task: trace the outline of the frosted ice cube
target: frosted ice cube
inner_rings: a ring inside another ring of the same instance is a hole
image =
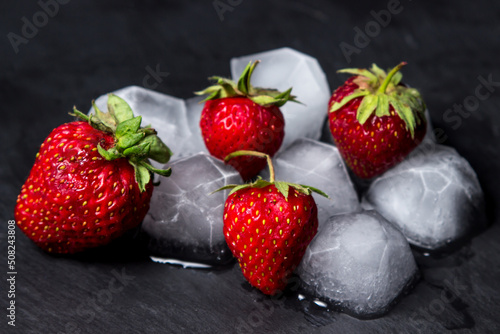
[[[228,190],[210,194],[210,193],[225,185],[242,183],[241,178],[236,170],[220,161],[204,153],[200,153],[189,157],[176,160],[170,164],[173,172],[169,178],[161,178],[161,184],[154,189],[149,212],[143,222],[142,230],[147,237],[149,250],[156,256],[173,258],[181,260],[213,264],[224,264],[232,259],[232,255],[226,244],[223,232],[223,214],[224,204],[228,194]]]
[[[301,138],[292,143],[287,149],[281,152],[273,159],[273,163],[277,179],[289,182],[307,185],[317,188],[328,194],[332,198],[328,199],[317,194],[312,194],[318,207],[318,217],[320,225],[324,223],[330,216],[341,213],[354,212],[360,210],[359,200],[352,183],[349,177],[344,163],[336,147],[310,139],[305,138]],[[262,172],[263,178],[268,178],[269,174],[267,169]]]
[[[192,98],[185,100],[187,111],[187,115],[188,125],[191,133],[190,137],[186,140],[186,144],[184,149],[186,152],[186,154],[192,154],[202,152],[208,152],[202,137],[200,125],[199,126],[202,110],[205,104],[200,102],[205,98],[196,96]]]
[[[363,206],[367,208],[374,208],[388,220],[399,227],[410,243],[422,248],[430,250],[436,250],[466,238],[473,232],[485,226],[484,197],[476,175],[470,164],[452,148],[440,145],[426,145],[420,147],[401,163],[374,180],[363,198]]]
[[[331,93],[326,76],[317,60],[310,56],[289,48],[282,48],[264,52],[231,59],[231,71],[233,79],[237,80],[247,64],[254,60],[262,60],[252,75],[252,84],[257,87],[274,88],[283,91],[293,87],[292,92],[302,104],[289,102],[280,108],[285,118],[285,135],[282,148],[284,148],[293,142],[296,138],[306,137],[319,140],[321,133],[321,128],[326,117],[328,101]]]
[[[190,146],[193,135],[188,122],[188,117],[184,100],[136,86],[127,86],[112,93],[124,99],[131,107],[135,116],[142,116],[142,126],[151,125],[158,133],[158,135],[162,140],[174,153],[172,160],[193,153],[193,149]],[[96,99],[96,104],[100,110],[106,111],[107,95],[103,95]],[[88,113],[94,112],[92,107]],[[155,166],[160,166],[156,162]]]
[[[344,312],[363,318],[379,316],[387,312],[393,302],[414,282],[418,272],[416,264],[407,241],[401,233],[380,215],[375,211],[365,211],[363,212],[332,216],[328,222],[321,227],[306,251],[297,272],[303,283],[305,290],[314,295],[328,300]]]

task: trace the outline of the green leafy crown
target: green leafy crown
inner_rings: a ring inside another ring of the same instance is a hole
[[[280,107],[289,101],[298,102],[295,96],[291,95],[292,87],[282,93],[276,89],[253,87],[250,82],[251,76],[259,61],[251,62],[246,66],[237,83],[229,79],[217,76],[210,77],[209,80],[213,80],[217,83],[201,91],[195,92],[196,95],[209,95],[202,101],[205,101],[229,97],[246,97],[258,104],[264,106],[274,105]]]
[[[213,193],[223,190],[231,189],[229,195],[239,190],[247,188],[263,188],[270,185],[274,185],[279,192],[286,198],[288,198],[289,188],[292,187],[301,193],[309,195],[313,192],[317,193],[324,197],[329,198],[327,194],[316,188],[310,186],[275,180],[275,176],[274,169],[271,158],[268,154],[254,151],[241,150],[232,153],[225,157],[225,162],[226,162],[235,157],[248,155],[262,158],[266,158],[270,173],[270,181],[264,180],[259,176],[255,182],[238,185],[233,184],[227,185],[216,190]]]
[[[349,73],[358,76],[353,80],[359,87],[350,94],[346,96],[340,101],[333,104],[330,109],[330,112],[334,112],[340,109],[350,101],[358,97],[362,97],[361,103],[357,111],[357,119],[360,124],[364,124],[374,112],[377,117],[390,116],[389,110],[391,105],[399,116],[405,123],[413,138],[416,125],[426,118],[424,113],[426,108],[425,104],[418,90],[401,85],[402,74],[398,71],[407,63],[403,62],[387,72],[381,69],[374,63],[370,69],[365,69],[351,68],[339,70],[338,73]]]
[[[98,151],[105,159],[109,161],[125,157],[134,168],[135,174],[135,178],[138,184],[140,191],[144,191],[146,186],[151,179],[151,173],[156,173],[163,176],[170,176],[171,172],[170,168],[165,170],[155,168],[150,164],[149,159],[155,160],[161,163],[167,163],[172,155],[171,151],[162,141],[157,135],[157,132],[149,126],[141,127],[142,117],[140,116],[135,117],[131,108],[125,100],[113,94],[109,94],[107,104],[108,112],[102,112],[93,101],[91,101],[96,114],[85,115],[74,107],[72,115],[76,116],[87,122],[95,128],[102,131],[113,135],[115,139],[115,145],[106,150],[98,144]]]

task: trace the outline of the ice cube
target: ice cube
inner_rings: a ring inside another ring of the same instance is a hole
[[[305,138],[301,138],[292,143],[287,149],[281,152],[273,159],[273,163],[277,179],[289,182],[307,185],[317,188],[328,194],[332,198],[328,199],[318,194],[312,194],[315,200],[318,208],[318,219],[321,226],[330,216],[341,213],[354,212],[360,210],[359,200],[352,183],[349,177],[344,163],[339,153],[337,148],[331,145],[310,139]],[[262,172],[263,177],[268,179],[269,173],[267,169]]]
[[[398,227],[412,244],[428,250],[438,250],[451,244],[456,244],[466,238],[486,224],[483,192],[474,171],[467,161],[458,154],[455,149],[440,145],[427,145],[417,148],[408,158],[373,181],[363,198],[363,206],[367,208],[374,208],[387,219]]]
[[[408,243],[402,233],[375,211],[365,211],[330,217],[327,223],[320,227],[316,236],[309,246],[296,272],[300,277],[307,292],[330,302],[342,311],[361,318],[369,318],[382,315],[388,311],[391,305],[416,279],[418,270]]]
[[[187,116],[188,124],[190,131],[191,135],[186,141],[184,149],[187,155],[203,152],[208,153],[208,151],[203,140],[202,133],[201,135],[200,121],[202,110],[204,106],[204,103],[200,102],[205,98],[197,96],[192,98],[185,100],[187,111]]]
[[[180,260],[198,262],[209,264],[224,264],[232,260],[232,255],[226,244],[223,232],[223,214],[224,204],[228,194],[228,190],[209,194],[223,186],[230,184],[238,184],[242,182],[238,172],[231,167],[205,153],[200,153],[192,156],[175,160],[169,165],[172,169],[172,175],[168,178],[161,178],[161,184],[154,189],[149,212],[143,222],[142,229],[146,237],[149,250],[155,256],[173,258]]]
[[[127,86],[112,93],[124,99],[131,107],[135,116],[142,116],[142,126],[151,125],[158,133],[158,135],[162,140],[174,153],[172,159],[176,159],[181,157],[190,155],[200,150],[194,146],[192,139],[194,136],[189,124],[187,110],[184,100],[137,86]],[[106,111],[107,95],[104,95],[96,99],[96,104],[101,111]],[[94,112],[92,107],[88,113]],[[158,163],[154,164],[158,167]]]
[[[251,82],[255,87],[274,88],[284,91],[292,87],[292,92],[302,104],[289,102],[280,108],[285,118],[285,134],[282,149],[289,145],[297,138],[306,137],[319,140],[321,133],[321,129],[327,114],[328,101],[331,93],[326,76],[317,60],[310,56],[290,48],[278,49],[231,59],[231,71],[233,80],[237,80],[245,67],[252,60],[262,60],[253,73]]]

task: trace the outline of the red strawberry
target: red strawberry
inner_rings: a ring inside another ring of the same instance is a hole
[[[400,83],[402,76],[399,70],[407,63],[403,62],[391,70],[388,74],[373,64],[371,69],[345,69],[338,72],[356,74],[350,78],[332,94],[329,104],[329,123],[331,133],[340,152],[348,165],[356,175],[362,178],[370,178],[380,174],[401,161],[421,142],[426,133],[425,104],[417,90],[407,87]]]
[[[285,288],[288,280],[293,271],[299,264],[307,247],[316,233],[318,228],[317,207],[311,193],[313,191],[328,196],[318,190],[311,187],[283,182],[274,180],[274,172],[269,155],[256,152],[238,151],[229,155],[227,159],[249,154],[267,158],[270,170],[270,181],[259,179],[251,184],[227,186],[221,189],[233,188],[225,203],[223,232],[227,243],[233,254],[238,260],[244,276],[251,285],[261,290],[264,294],[273,295]]]
[[[272,89],[265,89],[253,87],[250,83],[252,73],[258,62],[248,64],[237,83],[221,77],[211,77],[217,81],[217,84],[195,94],[202,95],[208,94],[204,108],[201,115],[200,124],[202,134],[207,148],[211,155],[222,160],[229,154],[238,150],[251,150],[266,153],[272,156],[277,152],[281,145],[284,135],[284,118],[279,108],[288,101],[296,102],[294,96],[290,96],[291,88],[283,93]],[[253,157],[238,157],[228,163],[237,169],[244,180],[248,180],[257,175],[266,165],[265,160]]]
[[[75,114],[84,120],[64,124],[54,129],[42,144],[28,178],[22,187],[15,209],[15,219],[20,229],[41,248],[50,253],[74,253],[90,248],[106,244],[140,223],[149,209],[149,202],[153,188],[150,173],[155,172],[165,176],[170,175],[170,170],[159,170],[151,166],[147,159],[151,158],[166,163],[169,159],[171,152],[156,135],[153,128],[140,128],[141,117],[134,117],[131,109],[125,101],[111,94],[108,101],[109,113],[103,113],[94,106],[97,114],[89,117],[74,109]]]

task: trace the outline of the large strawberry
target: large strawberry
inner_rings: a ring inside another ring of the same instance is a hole
[[[401,83],[402,76],[399,70],[407,63],[403,62],[387,73],[374,64],[370,70],[364,69],[345,69],[338,72],[355,74],[333,93],[329,103],[329,119],[330,131],[339,150],[348,165],[356,175],[362,178],[370,178],[382,173],[404,159],[422,140],[426,133],[425,104],[417,90],[406,86]]]
[[[195,94],[202,95],[208,95],[201,115],[200,124],[203,139],[210,154],[222,160],[229,154],[238,150],[251,150],[266,153],[272,156],[277,152],[281,145],[284,137],[284,119],[279,107],[283,106],[287,101],[296,101],[291,94],[291,88],[284,92],[280,92],[276,90],[253,87],[250,83],[251,75],[259,61],[248,64],[237,83],[225,78],[217,77],[211,77],[218,83]],[[264,159],[246,156],[233,159],[229,163],[238,170],[244,180],[248,180],[255,176],[265,167],[266,163]]]
[[[279,181],[275,181],[273,168],[270,156],[258,152],[238,151],[229,155],[226,160],[245,155],[254,155],[267,159],[270,171],[270,182],[259,178],[254,183],[241,185],[229,185],[220,189],[232,189],[225,203],[223,220],[224,224],[223,231],[227,244],[239,263],[244,276],[252,285],[266,294],[272,295],[284,289],[290,276],[301,260],[307,247],[316,233],[318,227],[317,206],[310,192],[317,192],[327,197],[327,195],[312,187]]]
[[[135,117],[127,103],[116,95],[110,95],[108,101],[109,113],[103,113],[94,105],[96,115],[86,116],[74,108],[75,115],[85,120],[67,123],[55,128],[41,145],[34,164],[17,200],[15,211],[15,219],[20,229],[41,248],[50,253],[73,253],[108,243],[139,224],[147,213],[152,192],[152,172],[166,176],[170,175],[170,169],[160,170],[153,167],[148,163],[148,157],[163,163],[168,162],[171,153],[167,146],[157,137],[154,128],[140,128],[141,116]]]

